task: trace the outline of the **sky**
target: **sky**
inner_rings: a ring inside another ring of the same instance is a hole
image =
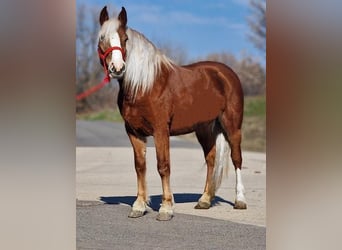
[[[248,35],[250,31],[247,21],[247,19],[251,14],[248,4],[249,0],[188,0],[117,0],[113,1],[97,0],[77,0],[76,4],[86,4],[98,7],[100,13],[103,6],[107,5],[108,11],[111,17],[115,11],[118,12],[123,5],[127,12],[128,22],[128,26],[142,33],[155,44],[171,43],[174,48],[180,47],[186,54],[189,60],[194,60],[197,58],[202,58],[211,53],[229,52],[239,58],[243,54],[251,55],[258,59],[260,62],[265,63],[264,54],[256,48],[248,39]]]

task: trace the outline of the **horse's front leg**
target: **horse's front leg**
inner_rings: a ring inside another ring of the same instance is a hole
[[[137,136],[129,132],[129,129],[126,128],[130,140],[133,147],[134,153],[135,167],[137,178],[137,198],[132,207],[132,209],[128,217],[133,218],[141,217],[145,214],[147,207],[147,193],[145,176],[146,174],[146,138]]]
[[[158,213],[157,220],[166,221],[172,219],[173,215],[173,195],[171,191],[170,184],[170,163],[169,140],[169,133],[166,129],[166,131],[159,131],[154,134],[154,139],[156,150],[158,171],[161,177],[163,193],[162,198],[162,203]]]

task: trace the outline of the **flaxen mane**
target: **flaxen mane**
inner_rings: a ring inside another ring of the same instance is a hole
[[[127,57],[126,61],[127,69],[125,76],[124,83],[126,88],[130,88],[135,95],[138,91],[144,93],[148,91],[152,86],[157,75],[161,68],[162,63],[169,68],[172,68],[173,62],[164,54],[151,43],[145,36],[138,32],[134,30],[129,28],[127,31],[128,39],[126,46],[127,46]]]

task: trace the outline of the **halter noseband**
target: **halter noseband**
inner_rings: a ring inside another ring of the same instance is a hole
[[[106,63],[106,59],[109,54],[110,53],[115,50],[117,50],[121,52],[122,57],[125,62],[126,58],[126,54],[124,50],[120,47],[116,46],[108,48],[104,53],[100,47],[99,45],[98,48],[98,54],[103,64],[104,70],[107,77],[108,75],[108,67]]]

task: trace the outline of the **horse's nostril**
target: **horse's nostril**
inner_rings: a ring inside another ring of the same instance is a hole
[[[108,68],[109,72],[112,73],[115,71],[115,68],[113,64],[110,64]]]
[[[125,71],[125,66],[124,64],[118,72],[120,72],[120,73]]]
[[[124,61],[122,68],[121,67],[121,72],[125,72],[126,70],[126,63]]]

